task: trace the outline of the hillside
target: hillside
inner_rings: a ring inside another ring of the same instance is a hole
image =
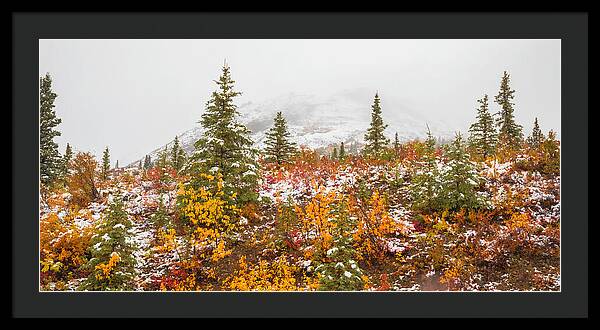
[[[363,142],[364,133],[368,127],[370,119],[370,104],[371,100],[364,90],[357,91],[344,91],[328,97],[321,97],[313,95],[291,93],[274,98],[258,102],[247,102],[239,106],[240,119],[252,132],[252,138],[255,142],[257,147],[263,149],[265,134],[272,125],[274,117],[277,111],[282,111],[287,120],[292,137],[298,145],[314,149],[320,149],[344,142],[348,148],[359,148]],[[425,138],[428,124],[433,135],[441,139],[450,139],[454,133],[453,129],[436,120],[430,119],[401,107],[384,108],[384,119],[388,127],[385,134],[391,139],[398,133],[400,141],[406,141],[418,138]],[[179,140],[186,152],[191,153],[194,149],[193,145],[202,134],[203,130],[197,122],[194,127],[178,135]],[[157,153],[165,148],[164,144],[149,152],[152,160],[156,159]],[[133,161],[129,166],[136,166],[144,158]],[[170,149],[173,141],[167,141],[166,146]],[[367,97],[359,97],[355,95],[364,95]]]

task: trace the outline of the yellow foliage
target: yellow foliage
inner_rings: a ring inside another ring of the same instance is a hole
[[[311,291],[317,291],[320,285],[320,273],[317,273],[316,276],[305,276],[304,279],[305,282],[308,290]]]
[[[160,253],[169,253],[176,250],[177,246],[176,237],[176,232],[174,229],[170,228],[166,230],[161,227],[157,232],[159,240],[162,244],[155,247],[154,249]]]
[[[223,181],[220,173],[217,178],[216,192],[211,191],[205,188],[195,189],[191,187],[187,188],[184,185],[180,184],[178,193],[181,199],[181,211],[188,219],[192,227],[192,240],[195,250],[200,251],[202,257],[208,257],[213,261],[217,261],[232,253],[225,246],[224,238],[235,229],[235,220],[241,211],[234,205],[227,202],[225,194],[223,191]],[[202,175],[209,180],[213,180],[216,178],[211,175]],[[205,254],[205,251],[210,251],[210,254]],[[230,198],[235,199],[235,194]]]
[[[334,211],[333,206],[338,200],[339,196],[334,192],[324,192],[323,186],[319,189],[315,188],[318,192],[308,203],[303,210],[300,206],[295,206],[296,213],[301,223],[303,232],[306,240],[313,241],[313,246],[316,251],[309,249],[305,250],[305,258],[312,259],[315,253],[321,253],[331,248],[333,241],[333,233],[335,229],[335,225],[331,220]],[[309,233],[314,233],[314,237],[309,237]]]
[[[245,255],[239,259],[239,270],[231,277],[225,281],[229,288],[233,290],[246,291],[293,291],[298,290],[296,280],[294,274],[298,271],[297,267],[289,263],[285,258],[281,258],[270,263],[264,260],[260,260],[259,263],[251,267],[247,264]]]
[[[47,206],[51,209],[59,208],[60,209],[66,209],[68,204],[61,194],[56,194],[49,196],[46,200]]]
[[[374,191],[369,201],[367,210],[359,205],[355,205],[354,209],[358,211],[359,219],[356,232],[352,235],[360,258],[369,260],[370,259],[379,260],[384,257],[385,247],[383,239],[387,236],[396,232],[401,229],[399,224],[395,222],[388,212],[385,199],[376,191]]]
[[[535,227],[531,220],[531,216],[527,213],[512,213],[511,218],[505,221],[505,225],[508,227],[509,231],[513,233],[515,239],[521,242],[528,239],[531,233],[534,231]],[[512,242],[509,244],[512,248],[516,248],[516,242]]]
[[[90,227],[80,228],[74,223],[75,211],[70,208],[61,219],[56,213],[52,212],[42,216],[40,220],[40,255],[41,273],[47,273],[51,271],[57,275],[56,273],[63,271],[67,272],[78,268],[86,262],[85,255],[90,243],[92,232]]]
[[[117,264],[121,259],[118,253],[114,252],[113,252],[107,264],[101,263],[95,266],[95,270],[100,270],[100,272],[95,274],[96,279],[99,280],[110,279],[111,275],[111,271],[114,269]]]
[[[500,194],[493,190],[493,202],[495,206],[494,213],[501,215],[510,215],[517,209],[523,208],[530,194],[528,189],[525,187],[521,189],[515,188],[510,185],[506,185],[502,188],[504,188],[505,194]]]

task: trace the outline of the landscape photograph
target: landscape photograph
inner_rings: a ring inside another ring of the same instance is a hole
[[[422,292],[561,291],[561,39],[39,39],[39,237],[39,291],[152,291],[367,292],[414,291]]]

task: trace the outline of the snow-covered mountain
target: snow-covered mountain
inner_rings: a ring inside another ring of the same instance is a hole
[[[362,91],[342,91],[329,97],[292,93],[259,102],[247,102],[239,105],[240,119],[252,132],[252,137],[258,148],[264,148],[265,134],[272,125],[276,112],[281,111],[286,119],[292,136],[295,141],[299,146],[303,145],[312,148],[326,148],[332,145],[344,142],[346,146],[362,146],[363,138],[370,122],[372,97]],[[388,126],[385,133],[392,141],[397,131],[400,141],[424,137],[429,126],[433,135],[444,140],[454,135],[454,131],[442,123],[435,120],[428,119],[399,105],[395,107],[386,103],[384,98],[382,104],[382,114],[384,121]],[[178,136],[183,148],[189,153],[193,152],[195,142],[201,135],[203,130],[198,123],[192,128]],[[165,147],[164,145],[149,153],[153,161],[156,157],[159,151]],[[166,146],[171,149],[172,140]],[[138,164],[138,160],[131,164]]]

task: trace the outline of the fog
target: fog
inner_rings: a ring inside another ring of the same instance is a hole
[[[488,93],[490,100],[497,94],[502,73],[506,69],[511,75],[511,86],[515,91],[515,118],[524,128],[525,135],[529,135],[536,116],[544,133],[551,129],[560,133],[560,95],[561,89],[560,40],[398,40],[394,39],[362,40],[290,39],[228,40],[39,40],[39,74],[51,73],[53,80],[53,89],[59,95],[55,102],[57,115],[63,122],[57,127],[63,134],[56,139],[63,154],[67,141],[78,151],[90,151],[99,157],[107,145],[111,152],[111,161],[126,165],[196,125],[213,90],[225,59],[230,66],[236,89],[244,93],[238,99],[238,104],[249,101],[260,101],[292,92],[325,96],[347,90],[366,90],[372,93],[365,97],[365,111],[369,111],[373,96],[377,91],[382,99],[382,111],[408,111],[447,123],[448,127],[465,132],[476,116],[477,99]],[[498,105],[491,102],[490,111],[497,112]]]

